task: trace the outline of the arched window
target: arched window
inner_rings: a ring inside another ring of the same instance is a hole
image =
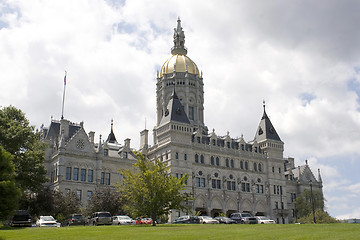
[[[244,169],[244,161],[242,159],[240,162],[240,169]]]
[[[227,157],[225,161],[226,161],[226,167],[229,167],[229,159]]]
[[[202,154],[200,157],[200,163],[203,164],[204,164],[204,156]]]
[[[216,165],[219,166],[220,166],[220,161],[219,157],[216,157]]]
[[[211,165],[212,165],[216,164],[214,162],[214,158],[215,157],[211,156]]]
[[[245,161],[245,170],[248,170],[249,169],[248,162],[249,161]]]
[[[257,163],[255,163],[253,164],[254,170],[255,171],[257,171]]]
[[[231,158],[230,163],[231,168],[234,168],[234,160],[232,159]]]
[[[262,172],[262,166],[260,162],[258,165],[258,168],[259,172]]]
[[[195,154],[195,163],[198,163],[199,162],[199,158],[198,154]]]

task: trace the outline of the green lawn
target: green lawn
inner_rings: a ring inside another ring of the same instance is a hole
[[[284,239],[288,240],[295,239],[338,239],[360,239],[360,224],[319,224],[315,225],[309,224],[292,224],[280,225],[276,224],[274,225],[159,225],[155,227],[149,226],[88,226],[56,228],[6,228],[4,227],[0,229],[0,239],[64,239],[68,240],[75,239],[102,239],[106,240],[119,239],[139,239],[143,240],[148,239],[156,240],[165,239],[179,239],[183,240],[188,239],[274,239]]]

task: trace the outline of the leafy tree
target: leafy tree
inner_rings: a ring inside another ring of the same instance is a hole
[[[313,207],[312,202],[312,197],[314,201],[314,209],[317,210],[317,209],[323,211],[324,209],[324,201],[323,195],[321,191],[313,191],[312,196],[311,195],[311,191],[306,189],[296,198],[296,213],[298,218],[301,218],[313,213],[312,212]]]
[[[4,220],[8,218],[17,207],[17,201],[20,194],[20,190],[18,189],[14,180],[14,166],[12,162],[12,155],[4,150],[0,145],[0,220]]]
[[[101,211],[105,211],[109,212],[113,215],[115,215],[124,214],[123,205],[120,195],[120,193],[115,188],[107,187],[109,188],[105,188],[97,189],[93,194],[88,204],[84,210],[84,214],[90,216],[92,213]]]
[[[33,194],[29,199],[28,205],[30,210],[31,214],[36,216],[45,215],[52,215],[60,221],[66,216],[71,214],[80,212],[81,201],[77,196],[75,192],[68,193],[64,193],[59,191],[53,191],[46,187],[44,187],[35,195]]]
[[[46,170],[43,164],[44,160],[44,151],[46,147],[45,143],[39,142],[39,133],[34,132],[34,127],[29,125],[29,122],[22,111],[12,106],[1,108],[0,111],[0,145],[4,147],[4,149],[14,156],[13,161],[15,168],[15,180],[19,188],[24,192],[29,191],[36,192],[42,188],[42,184],[46,182]]]
[[[339,221],[332,217],[325,211],[323,211],[319,209],[318,208],[315,212],[316,223],[338,223]],[[303,223],[313,223],[313,217],[312,212],[306,216],[304,216],[298,219],[298,222]]]
[[[188,176],[186,175],[178,179],[169,174],[169,167],[164,163],[157,159],[152,162],[141,154],[142,153],[136,152],[137,161],[132,169],[121,170],[120,172],[124,177],[123,184],[118,186],[121,196],[124,201],[124,207],[126,211],[130,213],[133,217],[138,216],[143,216],[152,217],[154,227],[159,216],[168,215],[171,209],[188,209],[181,204],[187,201],[187,200],[192,199],[189,194],[181,192],[184,188]]]

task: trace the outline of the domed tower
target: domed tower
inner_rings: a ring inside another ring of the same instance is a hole
[[[181,25],[181,20],[177,19],[177,26],[174,30],[173,40],[174,44],[171,50],[172,56],[167,60],[166,60],[157,76],[157,87],[156,91],[157,97],[157,126],[161,125],[162,119],[165,117],[168,103],[172,98],[174,90],[175,89],[184,111],[188,118],[192,127],[198,129],[206,130],[204,123],[204,107],[203,105],[204,101],[203,80],[202,76],[199,72],[197,65],[187,56],[187,50],[185,46],[185,35]]]

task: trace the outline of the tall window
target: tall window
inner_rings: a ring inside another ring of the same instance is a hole
[[[214,145],[215,147],[216,143],[215,139],[212,139],[212,145]]]
[[[228,166],[229,168],[229,159],[226,158],[225,163],[227,168]]]
[[[194,107],[193,106],[189,106],[189,118],[190,120],[194,120]]]
[[[82,190],[78,190],[76,191],[78,199],[81,200],[82,194]]]
[[[74,168],[73,176],[73,180],[78,181],[79,179],[79,168]]]
[[[81,169],[81,179],[80,177],[81,181],[86,181],[86,169]]]
[[[66,170],[66,180],[71,180],[71,172],[72,168],[71,167],[67,167]]]
[[[184,156],[184,160],[187,160],[187,154],[185,152]]]
[[[105,176],[105,183],[106,185],[110,185],[110,173],[106,173]]]
[[[198,154],[195,154],[195,163],[198,163],[199,162],[199,158]]]
[[[255,171],[257,171],[257,163],[255,163],[253,164],[254,170]]]
[[[234,168],[234,160],[232,159],[231,158],[230,163],[231,168]]]
[[[88,201],[91,200],[91,199],[93,192],[91,191],[87,191],[87,199]]]
[[[93,182],[93,170],[89,169],[88,172],[88,182]]]
[[[200,163],[204,164],[204,156],[202,154],[200,157]]]
[[[220,166],[220,162],[219,157],[216,157],[216,165],[219,166]]]
[[[244,161],[242,159],[240,162],[240,169],[244,169]]]
[[[245,169],[248,170],[249,169],[248,165],[248,161],[245,161]]]
[[[262,166],[259,162],[258,167],[259,172],[262,172]]]
[[[215,157],[211,156],[211,165],[214,165],[214,158]]]
[[[101,172],[100,184],[104,184],[105,180],[105,172]]]
[[[178,157],[178,152],[176,152],[175,155],[175,159],[178,159],[179,155]]]

